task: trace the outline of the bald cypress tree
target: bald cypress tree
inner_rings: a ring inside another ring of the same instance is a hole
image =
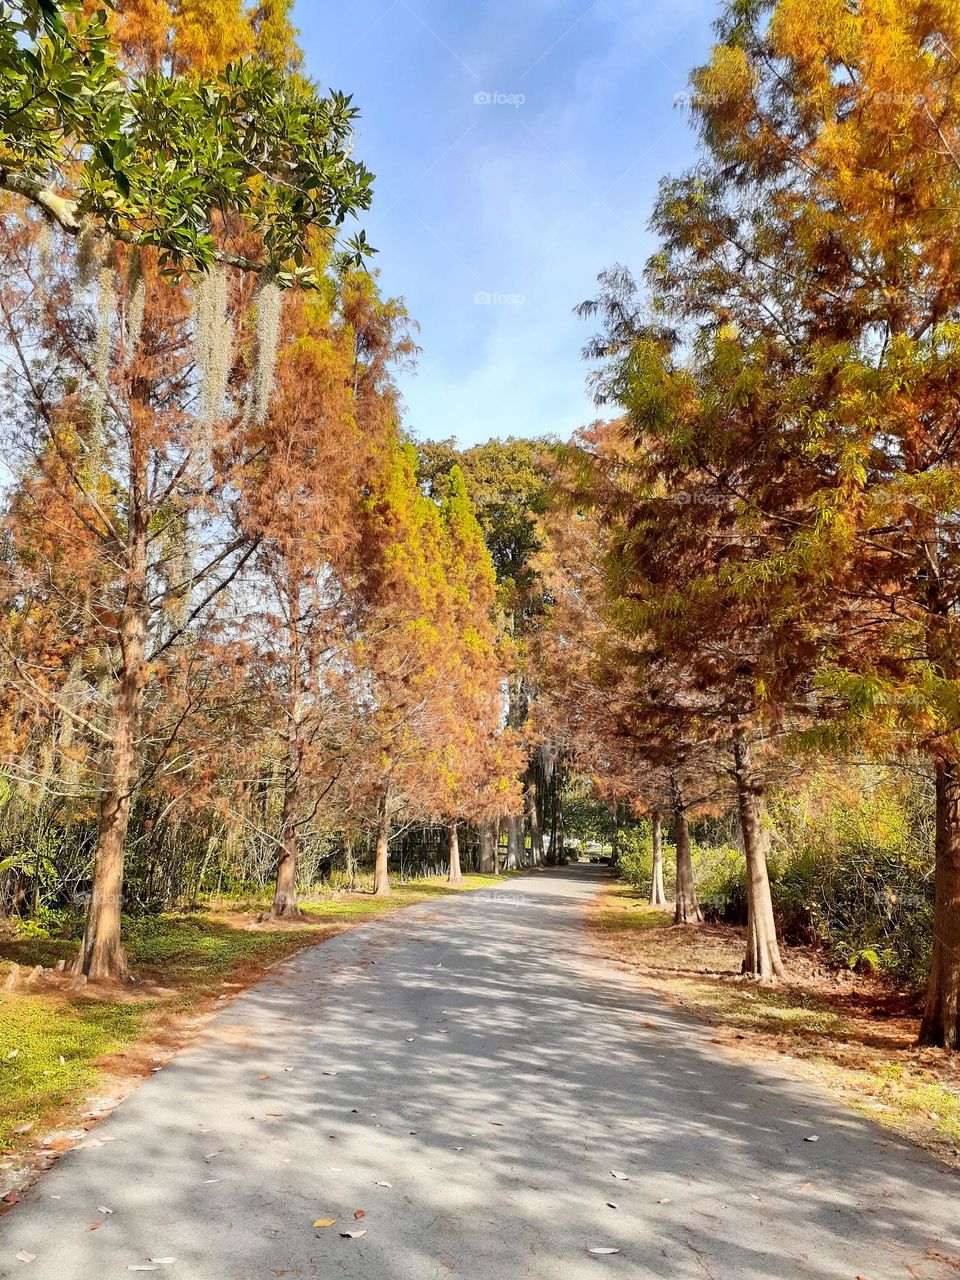
[[[960,1047],[960,641],[956,603],[960,596],[960,545],[957,538],[960,277],[955,227],[960,206],[960,82],[956,72],[957,16],[953,6],[919,0],[803,3],[797,0],[741,0],[724,8],[711,60],[693,75],[693,112],[705,145],[697,171],[665,184],[654,222],[664,244],[648,270],[659,316],[689,341],[716,342],[726,330],[744,379],[767,383],[763,412],[754,414],[751,434],[727,445],[713,461],[717,479],[732,479],[762,525],[752,561],[732,576],[780,594],[791,582],[817,598],[819,709],[834,714],[834,733],[855,729],[867,744],[924,751],[937,779],[936,898],[932,967],[921,1041]]]

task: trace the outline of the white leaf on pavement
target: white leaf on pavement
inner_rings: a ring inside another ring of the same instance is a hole
[[[97,1211],[105,1215],[111,1215],[114,1211],[110,1208],[105,1205],[97,1205]]]
[[[807,1142],[814,1143],[819,1141],[819,1135],[811,1135],[804,1138],[804,1141]]]
[[[34,1261],[37,1256],[25,1250],[21,1250],[16,1256],[17,1260],[24,1263],[30,1263]]]
[[[588,1252],[595,1255],[606,1255],[619,1254],[621,1249],[613,1247],[589,1247]]]
[[[615,1179],[620,1180],[629,1180],[629,1176],[625,1173],[621,1171],[611,1170],[611,1174]]]
[[[375,1185],[379,1187],[387,1188],[391,1188],[392,1184],[387,1181],[378,1181]]]
[[[357,1230],[353,1231],[344,1231],[339,1233],[342,1238],[355,1239],[362,1237],[366,1234],[366,1230]]]

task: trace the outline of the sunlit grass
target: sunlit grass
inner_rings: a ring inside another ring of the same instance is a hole
[[[146,1005],[30,996],[6,997],[0,1010],[0,1145],[5,1147],[17,1137],[16,1130],[24,1125],[35,1124],[93,1086],[97,1078],[96,1061],[130,1043],[143,1029]]]

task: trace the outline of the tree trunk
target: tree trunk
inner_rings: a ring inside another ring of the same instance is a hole
[[[464,881],[461,866],[458,827],[456,820],[449,821],[447,831],[448,859],[448,870],[447,883],[453,885],[462,885]]]
[[[112,722],[110,781],[101,799],[93,884],[81,948],[73,971],[92,980],[129,980],[130,974],[121,940],[121,921],[125,849],[129,822],[131,798],[137,775],[137,749],[144,678],[147,622],[146,583],[147,579],[148,477],[145,435],[135,424],[131,457],[126,579],[119,638],[121,665]]]
[[[348,887],[348,891],[354,891],[356,882],[356,862],[354,854],[354,845],[352,836],[345,837],[345,858]]]
[[[481,874],[485,875],[496,874],[497,870],[496,861],[496,840],[494,824],[485,821],[479,825],[479,869]]]
[[[651,889],[649,901],[650,905],[659,907],[667,905],[663,877],[662,812],[658,809],[653,811],[652,820],[652,868]]]
[[[935,846],[936,862],[932,960],[925,1008],[919,1035],[919,1045],[937,1046],[952,1050],[960,1050],[960,766],[952,762],[937,762],[935,776],[936,798],[936,825]]]
[[[547,863],[551,866],[559,865],[560,859],[558,844],[559,828],[559,796],[560,784],[559,763],[555,761],[551,790],[551,826],[547,856]]]
[[[520,818],[514,816],[509,818],[507,822],[507,847],[506,870],[517,870],[520,864],[520,851],[522,831]]]
[[[702,922],[703,917],[696,895],[688,822],[679,787],[675,787],[674,823],[677,870],[676,874],[675,925],[686,925]]]
[[[741,971],[745,975],[764,981],[772,981],[784,977],[784,968],[779,950],[767,864],[767,851],[761,816],[761,788],[751,774],[749,746],[744,737],[738,733],[734,738],[734,756],[740,823],[746,861],[748,906],[747,947]]]
[[[525,799],[527,814],[527,826],[530,838],[531,866],[542,866],[544,862],[544,850],[540,818],[540,809],[538,793],[538,768],[535,760],[528,769]]]
[[[300,744],[294,737],[290,742],[285,772],[282,817],[282,847],[278,865],[274,898],[269,915],[269,919],[302,919],[296,888],[299,845],[297,820],[299,809],[300,775]]]
[[[389,785],[383,790],[378,807],[378,821],[375,852],[374,895],[381,897],[389,896],[391,890],[389,876]]]

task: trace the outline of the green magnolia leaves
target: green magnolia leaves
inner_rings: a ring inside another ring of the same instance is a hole
[[[269,65],[253,61],[232,63],[215,80],[165,73],[130,80],[119,68],[112,51],[105,8],[85,17],[79,0],[0,0],[0,176],[31,179],[69,194],[78,218],[91,217],[111,236],[158,247],[170,269],[202,269],[214,261],[227,230],[240,236],[251,232],[261,240],[263,265],[274,267],[280,285],[310,285],[306,243],[310,229],[335,231],[352,215],[371,206],[373,175],[350,155],[357,110],[348,96],[336,92],[324,97],[300,77],[288,77]],[[343,262],[358,266],[372,251],[362,231],[342,245]]]

